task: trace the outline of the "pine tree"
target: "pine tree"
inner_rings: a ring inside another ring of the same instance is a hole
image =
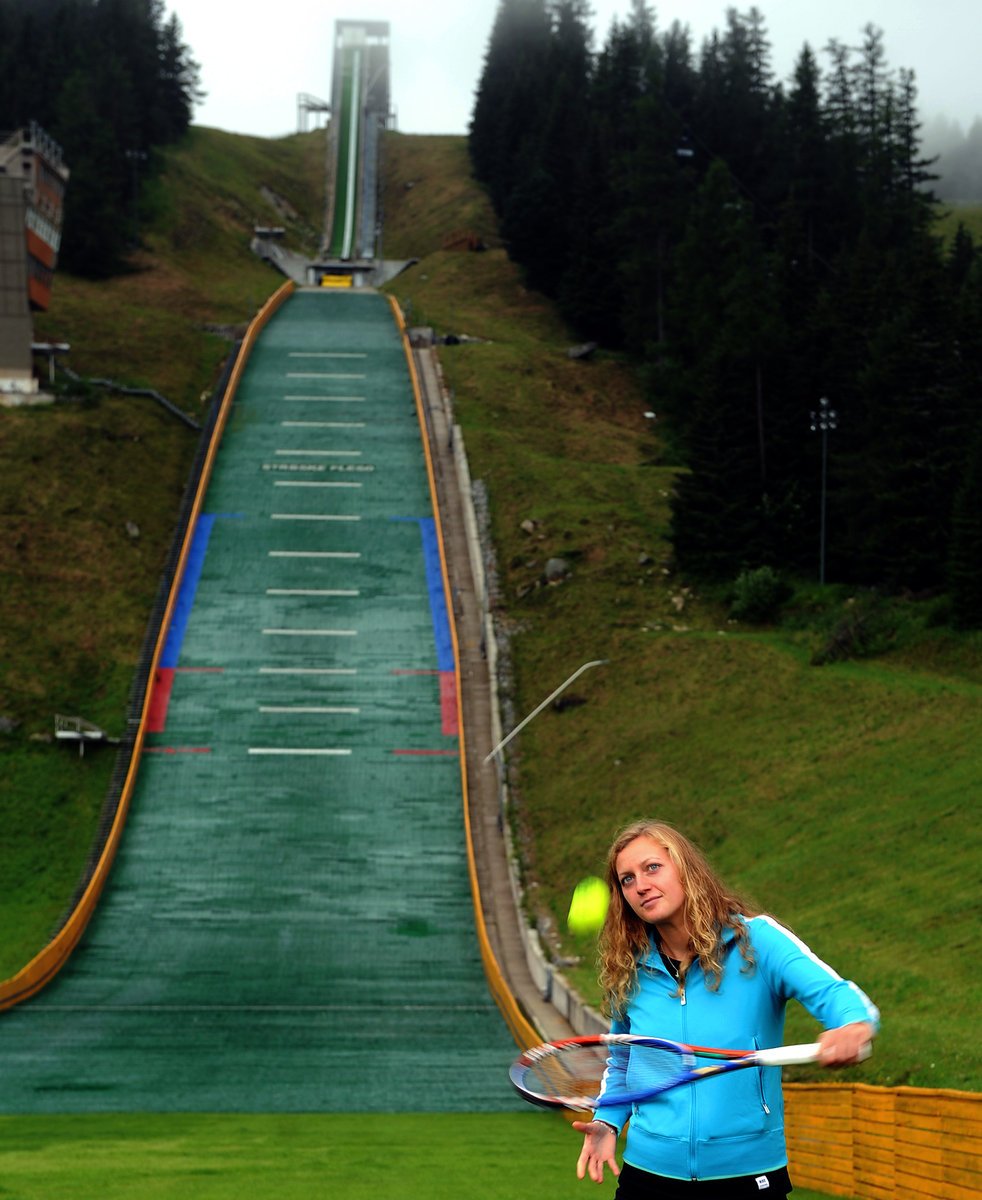
[[[555,291],[575,328],[629,350],[640,364],[685,461],[673,505],[673,542],[683,570],[722,578],[767,563],[812,569],[819,516],[819,442],[807,434],[808,414],[825,395],[840,414],[830,442],[827,483],[829,577],[896,588],[935,588],[944,583],[954,504],[982,386],[982,270],[970,238],[961,231],[947,257],[934,240],[930,164],[921,156],[914,73],[888,70],[881,31],[868,24],[858,50],[832,40],[824,75],[808,45],[802,49],[787,93],[773,82],[765,24],[759,11],[728,12],[725,29],[706,38],[695,63],[687,30],[677,24],[661,35],[645,0],[632,0],[630,18],[616,23],[595,62],[589,52],[583,3],[502,0],[471,129],[474,165],[503,216],[511,251],[537,285]]]
[[[698,79],[694,65],[691,38],[688,28],[675,21],[660,39],[664,95],[665,101],[670,110],[681,123],[687,137],[691,134],[694,102],[698,87]],[[692,150],[691,142],[686,148]]]
[[[779,108],[770,65],[770,48],[762,15],[755,7],[744,16],[732,8],[727,11],[727,28],[722,36],[715,35],[704,44],[701,77],[701,89],[696,102],[696,122],[710,155],[724,159],[747,197],[751,197],[758,207],[757,221],[765,221],[771,215],[777,191],[776,181],[781,165],[775,153]]]
[[[766,258],[753,227],[749,207],[741,198],[724,163],[713,163],[696,197],[689,226],[676,257],[673,321],[679,323],[672,338],[689,370],[681,372],[682,387],[676,395],[673,418],[684,431],[689,473],[680,479],[673,505],[673,541],[680,564],[687,570],[719,577],[770,561],[774,552],[774,518],[784,505],[784,489],[777,486],[768,450],[771,441],[768,364],[779,326]]]
[[[917,89],[914,71],[902,69],[898,73],[898,84],[895,94],[895,118],[893,128],[893,151],[897,213],[901,237],[922,235],[933,225],[935,196],[928,186],[938,178],[930,169],[934,161],[921,156],[921,127],[916,108]]]
[[[636,101],[645,70],[644,46],[651,43],[643,22],[630,26],[615,22],[591,72],[587,121],[582,132],[579,172],[570,201],[570,251],[559,289],[559,297],[564,315],[582,335],[614,347],[623,344],[621,286],[616,266],[625,250],[624,234],[619,217],[622,200],[621,175],[634,154],[636,142]]]
[[[862,333],[862,358],[853,369],[852,396],[854,406],[838,446],[842,484],[837,500],[844,536],[840,544],[842,577],[856,581],[917,590],[941,586],[957,473],[967,435],[967,415],[958,368],[952,315],[954,292],[932,239],[924,237],[885,254],[867,241],[864,268],[865,313],[857,322]]]
[[[583,175],[583,133],[588,121],[588,98],[591,72],[590,33],[584,0],[557,0],[549,13],[554,23],[543,83],[548,89],[540,127],[526,138],[523,158],[524,172],[513,186],[503,209],[502,231],[514,257],[525,266],[529,285],[555,296],[569,257],[573,231],[573,198]]]
[[[183,28],[176,14],[172,14],[161,29],[158,53],[161,99],[157,115],[159,123],[159,140],[168,141],[180,136],[190,125],[195,105],[205,97],[200,84],[200,72],[198,64],[190,58],[189,50],[183,40]]]
[[[976,250],[972,235],[963,222],[959,221],[947,258],[949,272],[953,286],[958,291],[968,282],[969,276],[976,259]]]
[[[105,120],[93,91],[91,73],[76,70],[63,84],[59,95],[54,127],[60,140],[69,149],[72,174],[69,195],[66,200],[62,261],[71,271],[93,278],[106,278],[122,266],[127,234],[124,199],[127,185],[126,163],[111,127]],[[110,69],[103,79],[112,77]]]
[[[805,44],[795,65],[792,84],[785,107],[785,117],[788,184],[785,206],[794,213],[790,223],[799,228],[801,241],[797,249],[802,270],[814,275],[819,263],[832,253],[827,238],[828,202],[827,194],[829,163],[827,122],[821,106],[821,72],[811,48]]]
[[[469,132],[469,149],[475,177],[487,186],[494,207],[500,215],[510,194],[528,168],[529,147],[540,135],[543,116],[549,101],[547,64],[550,51],[551,25],[544,0],[500,0],[479,83]]]
[[[831,61],[831,67],[825,76],[824,115],[828,132],[827,141],[828,156],[824,190],[827,198],[825,244],[827,257],[833,261],[842,247],[853,244],[862,225],[863,213],[860,188],[861,158],[857,116],[857,100],[854,87],[854,74],[849,47],[834,39],[824,48]]]
[[[63,265],[80,273],[103,276],[121,267],[132,231],[131,155],[147,155],[151,148],[179,138],[189,125],[198,92],[198,69],[182,41],[179,21],[167,18],[163,0],[0,0],[0,109],[5,127],[13,128],[35,119],[62,145],[72,174],[65,204],[65,234],[61,258]]]

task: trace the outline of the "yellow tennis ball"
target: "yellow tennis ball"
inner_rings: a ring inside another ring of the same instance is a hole
[[[607,886],[603,880],[592,875],[581,881],[574,890],[567,918],[568,929],[575,935],[585,935],[595,933],[603,926],[609,902],[609,894]]]

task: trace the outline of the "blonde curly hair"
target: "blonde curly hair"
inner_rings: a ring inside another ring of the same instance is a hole
[[[639,961],[652,949],[651,926],[637,915],[623,897],[616,867],[617,856],[638,837],[649,837],[663,847],[676,868],[684,894],[683,917],[689,933],[689,949],[705,973],[708,988],[716,991],[723,977],[724,930],[733,930],[747,971],[753,969],[754,957],[746,924],[738,918],[758,915],[760,911],[721,882],[698,847],[665,821],[639,820],[623,828],[616,836],[608,853],[605,874],[611,897],[606,917],[599,939],[599,979],[604,995],[603,1012],[609,1017],[622,1017],[637,986]],[[684,972],[679,981],[680,992],[684,981]]]

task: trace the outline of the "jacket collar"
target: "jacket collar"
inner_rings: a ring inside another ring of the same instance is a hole
[[[669,975],[669,973],[662,960],[654,935],[649,936],[649,945],[647,950],[643,952],[639,960],[639,965],[647,968],[661,971]],[[723,931],[722,939],[725,946],[731,945],[736,939],[736,932],[728,925]],[[699,962],[694,962],[691,966],[696,967]],[[741,917],[737,919],[745,920]]]

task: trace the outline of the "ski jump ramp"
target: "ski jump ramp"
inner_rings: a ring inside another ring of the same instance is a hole
[[[379,231],[379,139],[389,120],[389,27],[387,22],[363,21],[337,21],[335,33],[331,120],[329,135],[329,178],[333,181],[327,204],[324,253],[327,261],[342,264],[369,262],[376,257]]]
[[[289,284],[232,379],[156,656],[153,687],[144,706],[131,794],[117,823],[115,861],[88,902],[92,917],[75,951],[55,966],[41,960],[31,969],[49,982],[31,999],[0,1014],[1,1112],[178,1111],[494,1111],[519,1106],[506,1079],[515,1041],[490,992],[477,935],[463,816],[455,641],[420,403],[400,315],[385,297],[369,291],[294,290]],[[28,970],[0,989],[31,988]]]

